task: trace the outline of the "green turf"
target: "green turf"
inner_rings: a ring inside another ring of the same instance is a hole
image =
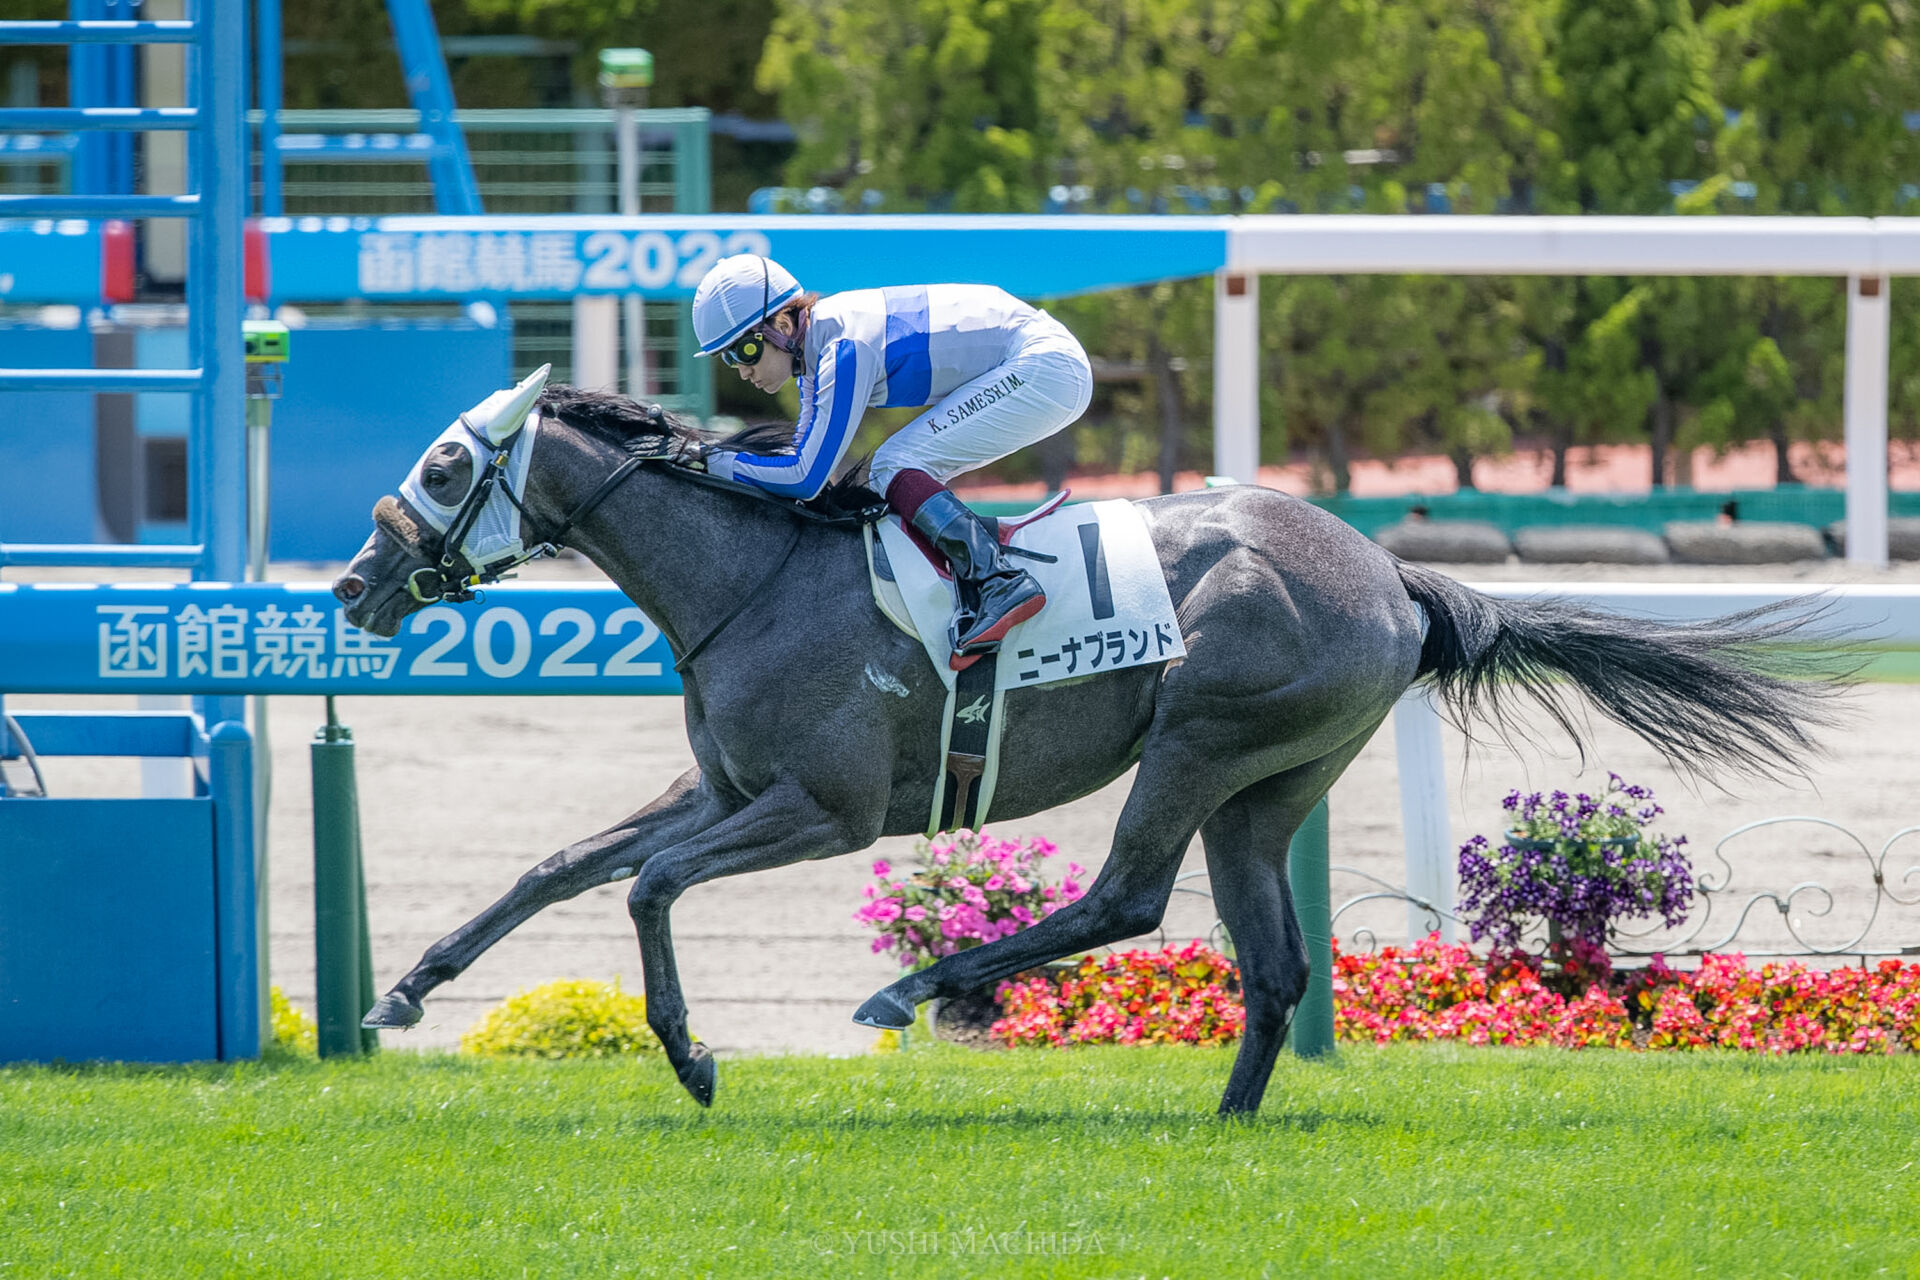
[[[726,1060],[715,1110],[701,1113],[657,1060],[531,1064],[391,1053],[367,1063],[286,1062],[229,1067],[0,1069],[0,1276],[755,1276],[1381,1276],[1819,1276],[1920,1273],[1920,1060],[1481,1050],[1440,1047],[1344,1048],[1331,1064],[1283,1058],[1258,1120],[1225,1124],[1212,1117],[1231,1053],[1171,1047],[979,1054],[944,1046],[885,1057]]]

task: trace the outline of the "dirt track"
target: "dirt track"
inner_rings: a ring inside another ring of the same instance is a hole
[[[641,806],[690,764],[678,698],[359,698],[341,699],[341,718],[355,730],[378,983],[385,989],[436,939],[474,914],[540,858]],[[723,1052],[861,1052],[873,1036],[847,1019],[857,1004],[896,972],[851,919],[874,856],[911,860],[913,840],[887,840],[862,854],[696,887],[676,907],[674,932],[695,1033]],[[1668,810],[1664,830],[1689,834],[1702,867],[1715,838],[1752,818],[1789,813],[1822,815],[1854,830],[1874,853],[1900,828],[1920,822],[1914,782],[1920,771],[1920,685],[1877,685],[1852,696],[1857,728],[1831,737],[1832,758],[1809,766],[1810,785],[1739,784],[1734,792],[1686,791],[1639,741],[1603,722],[1584,774],[1559,742],[1517,753],[1498,743],[1480,743],[1466,760],[1460,735],[1447,732],[1453,839],[1498,829],[1499,799],[1509,787],[1602,786],[1609,768],[1654,787]],[[563,976],[615,978],[640,991],[640,966],[620,884],[552,908],[519,930],[429,1001],[427,1022],[389,1045],[446,1048],[490,1005],[517,989]],[[296,1002],[311,1007],[313,989],[310,818],[306,742],[325,716],[320,698],[272,698],[270,720],[275,762],[271,811],[272,957],[275,979]],[[1733,858],[1736,897],[1816,879],[1837,890],[1832,914],[1818,917],[1818,899],[1802,893],[1792,911],[1815,939],[1833,943],[1858,931],[1872,894],[1867,862],[1838,839],[1804,828],[1747,838]],[[1400,823],[1390,720],[1332,792],[1333,860],[1401,884]],[[1067,806],[993,830],[1052,838],[1067,857],[1098,867],[1129,778]],[[1749,569],[1671,568],[1656,572],[1662,581],[1920,582],[1920,564],[1866,576],[1831,563]],[[139,794],[138,770],[130,761],[50,760],[50,783],[59,794]],[[1650,580],[1655,570],[1519,566],[1460,568],[1466,580]],[[1164,927],[1170,939],[1205,935],[1213,917],[1204,898],[1177,894]],[[1343,918],[1342,936],[1367,926],[1391,942],[1405,933],[1405,907],[1381,903]],[[1920,908],[1883,910],[1873,937],[1920,944]],[[1779,913],[1763,901],[1742,937],[1755,949],[1780,939]],[[1920,834],[1904,840],[1888,860],[1889,882],[1920,860]],[[14,697],[10,708],[114,704],[104,699]],[[283,581],[331,576],[329,566],[283,565],[272,576]],[[1335,904],[1369,888],[1356,877],[1335,874]],[[562,561],[542,575],[580,579],[590,568]],[[14,572],[9,580],[51,580],[54,574]],[[1901,891],[1920,898],[1920,872]],[[1186,869],[1202,869],[1197,843]]]

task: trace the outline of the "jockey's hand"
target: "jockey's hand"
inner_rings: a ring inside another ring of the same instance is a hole
[[[678,465],[685,469],[703,472],[708,471],[708,455],[712,447],[704,442],[696,442],[686,447],[676,460]]]

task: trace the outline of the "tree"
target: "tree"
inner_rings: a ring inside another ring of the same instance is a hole
[[[1709,185],[1675,203],[1674,191],[1716,176],[1715,143],[1722,115],[1712,88],[1712,49],[1685,0],[1598,0],[1559,7],[1552,49],[1560,86],[1559,129],[1573,175],[1573,197],[1582,212],[1625,214],[1711,211],[1724,186]],[[1645,419],[1654,488],[1667,484],[1669,455],[1698,391],[1693,382],[1718,361],[1736,301],[1728,281],[1676,278],[1617,284],[1586,281],[1578,293],[1567,345],[1582,345],[1589,325],[1607,323],[1606,344],[1617,344],[1623,335],[1611,328],[1630,315],[1636,323],[1640,362],[1654,377]],[[1604,387],[1583,391],[1617,407],[1621,401]],[[1614,310],[1631,297],[1627,310]]]
[[[855,197],[874,191],[885,209],[978,212],[1036,209],[1042,188],[1037,134],[1042,120],[1034,73],[1043,4],[1038,0],[782,0],[758,70],[760,87],[778,97],[782,111],[801,133],[801,145],[789,168],[800,184],[828,183]]]
[[[1047,8],[1036,71],[1045,117],[1052,122],[1047,181],[1092,190],[1096,206],[1118,211],[1180,207],[1181,192],[1211,203],[1216,192],[1227,192],[1237,208],[1241,183],[1239,141],[1256,106],[1231,101],[1234,78],[1226,63],[1231,50],[1261,26],[1265,7],[1232,0],[1080,0]],[[1211,352],[1211,286],[1203,282],[1171,282],[1067,303],[1055,308],[1074,319],[1077,332],[1094,335],[1105,358],[1145,370],[1141,394],[1121,389],[1112,396],[1120,438],[1109,451],[1122,464],[1133,461],[1128,419],[1155,425],[1144,434],[1163,491],[1170,491],[1175,472],[1194,463],[1197,390],[1183,370],[1206,362]]]
[[[704,106],[717,112],[736,111],[752,116],[771,115],[774,101],[756,85],[756,72],[774,15],[774,0],[465,0],[439,7],[444,32],[471,28],[463,24],[484,23],[490,28],[579,42],[573,77],[582,96],[597,104],[600,99],[595,84],[599,49],[610,47],[644,46],[655,56],[655,79],[648,102],[655,107]],[[521,105],[503,102],[485,105]]]
[[[1453,459],[1460,485],[1472,487],[1474,459],[1511,447],[1510,421],[1524,413],[1535,362],[1522,337],[1518,281],[1484,278],[1358,278],[1327,284],[1288,280],[1272,291],[1289,435],[1321,445],[1335,489],[1346,489],[1354,446],[1391,456],[1411,447],[1435,448]],[[1332,44],[1351,55],[1327,59],[1331,96],[1346,105],[1337,118],[1348,136],[1328,140],[1353,156],[1348,182],[1361,188],[1367,209],[1399,213],[1409,206],[1409,192],[1445,191],[1449,207],[1466,213],[1528,207],[1565,177],[1548,108],[1555,90],[1543,58],[1545,28],[1538,5],[1499,0],[1421,0],[1417,3],[1328,7],[1347,20],[1345,36]],[[1310,390],[1302,376],[1324,383]]]
[[[1755,212],[1878,215],[1909,208],[1920,147],[1905,121],[1920,99],[1907,46],[1914,20],[1909,6],[1856,0],[1749,0],[1710,11],[1703,25],[1716,46],[1718,89],[1730,112],[1721,147],[1729,177],[1750,184]],[[1841,282],[1832,279],[1792,278],[1749,282],[1747,313],[1758,318],[1755,340],[1731,360],[1716,381],[1726,390],[1713,406],[1715,444],[1765,436],[1775,447],[1777,481],[1794,482],[1788,451],[1793,441],[1838,437],[1846,297]],[[1894,344],[1893,419],[1913,415],[1910,341]],[[1896,309],[1895,324],[1905,332],[1910,321]]]
[[[1719,92],[1731,115],[1720,144],[1730,176],[1753,183],[1755,212],[1873,215],[1894,213],[1913,199],[1900,190],[1913,182],[1920,149],[1906,123],[1906,114],[1920,107],[1920,90],[1906,46],[1915,20],[1908,4],[1878,0],[1749,0],[1711,12],[1704,27],[1718,49]]]
[[[1695,23],[1685,0],[1561,0],[1552,43],[1554,67],[1560,87],[1559,135],[1574,173],[1578,208],[1589,213],[1656,214],[1671,209],[1670,182],[1705,179],[1715,172],[1711,146],[1722,115],[1712,90],[1712,48]]]

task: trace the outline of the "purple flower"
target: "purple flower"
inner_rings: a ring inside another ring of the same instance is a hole
[[[1538,919],[1554,924],[1577,953],[1599,954],[1616,920],[1657,917],[1671,927],[1683,921],[1694,895],[1693,871],[1681,850],[1685,837],[1658,837],[1642,830],[1660,811],[1648,789],[1630,785],[1610,774],[1607,789],[1599,797],[1555,791],[1548,795],[1511,793],[1503,805],[1513,816],[1507,824],[1519,839],[1492,849],[1486,837],[1476,836],[1460,847],[1458,860],[1463,912],[1475,941],[1490,937],[1503,950],[1518,951],[1523,931]],[[1639,803],[1632,811],[1619,802],[1623,797]]]

